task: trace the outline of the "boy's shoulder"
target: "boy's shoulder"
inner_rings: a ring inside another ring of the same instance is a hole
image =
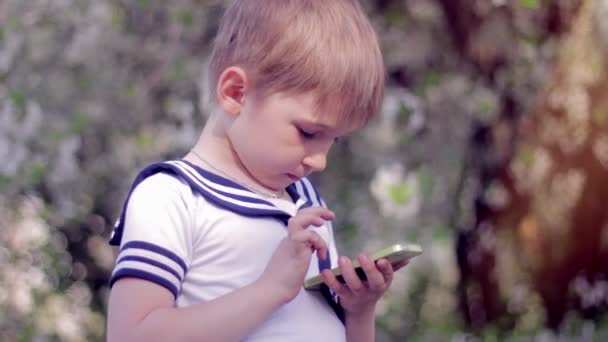
[[[168,195],[180,193],[184,190],[189,188],[187,181],[170,173],[164,172],[159,172],[157,173],[151,174],[139,182],[136,187],[133,187],[133,192],[144,193],[147,195],[153,196],[161,198]]]
[[[192,181],[181,171],[179,166],[183,163],[179,161],[164,161],[154,163],[147,166],[139,172],[133,181],[125,202],[136,200],[147,202],[155,202],[168,203],[177,201],[185,203],[187,207],[189,203],[194,200],[200,201],[206,198],[198,196],[192,185]]]
[[[144,168],[136,175],[124,200],[120,215],[115,224],[109,243],[116,246],[120,245],[122,240],[127,210],[135,214],[144,213],[148,217],[154,217],[161,219],[163,215],[167,215],[169,209],[178,211],[173,213],[183,217],[187,217],[192,206],[199,207],[200,201],[205,199],[196,195],[186,179],[178,176],[178,173],[173,161],[157,162],[149,165]]]

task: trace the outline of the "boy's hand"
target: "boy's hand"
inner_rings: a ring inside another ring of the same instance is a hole
[[[361,254],[358,258],[361,265],[367,277],[367,281],[362,281],[357,275],[350,259],[343,256],[339,258],[339,264],[345,284],[341,283],[330,270],[324,270],[322,273],[325,283],[339,296],[341,304],[347,313],[357,315],[373,314],[375,308],[375,304],[389,287],[393,278],[393,272],[403,267],[408,264],[407,260],[393,265],[386,259],[382,259],[374,263],[367,254]]]
[[[301,210],[288,221],[288,236],[279,244],[267,266],[260,280],[266,282],[268,286],[276,290],[282,297],[284,302],[288,302],[295,298],[301,289],[303,281],[310,264],[312,254],[315,250],[319,259],[324,260],[327,254],[327,245],[321,236],[315,232],[306,228],[312,225],[319,227],[323,225],[326,220],[330,220],[335,217],[334,213],[329,210],[322,207],[310,207]]]

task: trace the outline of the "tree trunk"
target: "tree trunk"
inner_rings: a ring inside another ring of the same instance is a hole
[[[480,301],[463,290],[464,312],[470,315],[472,308],[481,307],[484,321],[488,322],[499,317],[526,313],[517,311],[508,313],[504,308],[511,289],[498,293],[500,283],[509,276],[505,270],[491,268],[504,255],[497,244],[483,244],[483,236],[492,233],[496,236],[511,236],[510,253],[516,256],[518,267],[530,280],[529,286],[540,295],[544,309],[545,324],[552,328],[558,328],[568,310],[579,310],[586,318],[593,318],[608,308],[608,298],[601,293],[608,293],[608,287],[605,280],[608,276],[608,165],[608,90],[606,43],[608,38],[598,13],[606,13],[603,3],[587,0],[580,3],[569,31],[560,43],[556,63],[546,84],[530,114],[513,126],[507,116],[483,134],[493,147],[480,153],[511,150],[514,142],[514,154],[501,162],[482,165],[478,168],[481,190],[475,207],[477,219],[472,230],[460,233],[460,249],[466,246],[462,260],[463,287],[472,286],[466,282],[474,278],[476,284],[491,284],[493,290],[481,290]],[[509,202],[501,204],[491,203],[491,195],[498,190]],[[483,250],[483,260],[472,267],[470,257]]]

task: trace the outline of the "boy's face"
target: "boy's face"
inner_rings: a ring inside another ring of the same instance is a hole
[[[229,139],[235,152],[243,165],[259,184],[274,190],[282,189],[301,178],[315,171],[320,171],[325,168],[327,156],[330,148],[337,138],[351,132],[356,128],[351,124],[337,120],[328,112],[319,113],[315,104],[315,98],[312,94],[298,95],[288,95],[284,93],[275,93],[260,99],[249,97],[244,103],[242,109],[234,120],[227,133]]]

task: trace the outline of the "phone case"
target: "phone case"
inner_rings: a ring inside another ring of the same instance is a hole
[[[399,243],[370,254],[370,258],[375,261],[384,258],[388,259],[393,265],[404,260],[410,259],[421,254],[422,253],[422,249],[420,245],[408,243]],[[308,290],[318,290],[323,281],[322,275],[320,273],[319,275],[306,279],[304,283],[304,288]],[[360,266],[358,259],[352,260],[352,262],[356,272],[360,279],[366,280],[365,272],[363,270]],[[339,281],[344,282],[339,267],[337,267],[330,270],[337,277]]]

